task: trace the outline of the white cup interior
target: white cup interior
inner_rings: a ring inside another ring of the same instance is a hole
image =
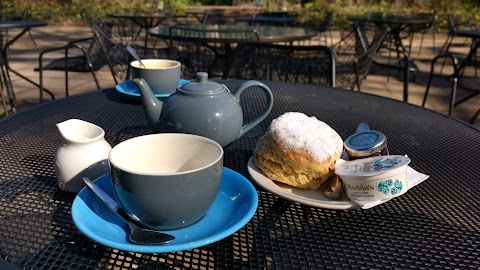
[[[158,70],[175,68],[180,67],[181,63],[177,61],[173,60],[163,59],[141,59],[142,63],[144,64],[146,68],[143,67],[138,60],[136,60],[130,63],[131,66],[138,69],[156,69]]]
[[[146,175],[173,174],[185,173],[202,169],[211,165],[223,157],[223,149],[219,144],[212,140],[204,137],[187,134],[167,133],[155,134],[136,137],[125,141],[115,146],[110,153],[109,158],[110,163],[116,167],[127,172]]]

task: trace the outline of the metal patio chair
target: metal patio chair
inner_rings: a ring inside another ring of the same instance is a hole
[[[345,35],[340,41],[333,45],[331,47],[335,53],[336,59],[336,83],[338,88],[338,86],[353,90],[357,87],[357,91],[361,91],[361,87],[362,81],[366,79],[373,64],[373,61],[377,53],[377,51],[381,45],[389,29],[387,28],[365,25],[355,22],[352,25],[352,30]]]
[[[132,40],[125,38],[114,33],[110,24],[90,16],[89,21],[94,37],[99,43],[105,61],[108,66],[115,84],[117,84],[129,78],[130,76],[130,63],[133,57],[129,54],[126,48],[128,45],[133,46]]]
[[[46,49],[40,52],[38,60],[39,66],[33,70],[40,72],[39,73],[40,103],[43,101],[43,91],[47,92],[53,100],[55,97],[52,93],[44,88],[44,71],[61,71],[65,73],[65,95],[69,97],[69,72],[91,73],[96,85],[98,89],[101,89],[98,79],[95,72],[104,66],[106,62],[97,38],[91,37],[88,38],[82,39],[72,41],[63,46]],[[60,52],[64,51],[64,57],[55,59],[45,64],[44,57],[53,52]]]
[[[235,48],[227,77],[238,79],[256,79],[286,81],[304,83],[335,86],[335,57],[333,51],[329,48],[325,46],[298,46],[286,45],[258,42],[242,42]]]
[[[184,78],[194,78],[197,71],[202,71],[208,72],[211,78],[215,77],[220,78],[224,76],[230,60],[233,48],[238,42],[252,40],[258,40],[258,35],[254,30],[248,29],[236,31],[216,29],[212,29],[207,27],[203,28],[191,28],[187,25],[178,25],[170,27],[170,42],[169,57],[182,63],[182,71]]]
[[[436,14],[434,13],[422,13],[417,15],[418,16],[427,20],[427,22],[423,24],[415,25],[410,27],[406,30],[410,35],[409,47],[409,51],[412,52],[412,46],[415,35],[416,34],[421,34],[421,36],[418,54],[419,56],[422,50],[424,38],[427,33],[431,32],[432,34],[433,50],[435,50],[436,22]]]
[[[477,50],[480,46],[480,41],[476,40],[473,44],[469,53],[463,61],[459,61],[455,55],[447,51],[439,54],[431,61],[431,69],[422,103],[422,107],[424,107],[427,99],[432,82],[435,77],[449,80],[451,83],[449,103],[448,115],[452,114],[455,107],[463,103],[480,94],[480,79],[476,75],[477,64],[476,57]],[[460,88],[470,92],[467,96],[457,100],[457,89]],[[450,61],[453,67],[453,71],[450,73],[443,72],[443,67],[446,61]],[[480,114],[480,108],[473,116],[470,121],[472,125],[476,119]],[[474,69],[474,74],[467,74],[467,70],[469,67]],[[436,71],[437,68],[441,68],[439,72]]]

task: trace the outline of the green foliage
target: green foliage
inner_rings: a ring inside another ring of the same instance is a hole
[[[77,24],[83,22],[83,11],[100,18],[106,18],[109,13],[122,13],[136,11],[149,11],[157,9],[158,0],[68,0],[0,0],[0,18],[9,18],[16,14],[21,14],[25,7],[30,7],[30,17],[38,19],[46,20],[51,24]],[[164,8],[174,12],[183,12],[191,2],[188,0],[163,0],[164,4]]]
[[[344,26],[349,24],[347,17],[351,15],[355,15],[364,14],[370,12],[383,12],[393,14],[435,13],[437,17],[439,27],[447,28],[446,14],[453,14],[463,19],[465,24],[477,24],[480,20],[480,1],[476,0],[314,0],[304,5],[302,12],[300,12],[300,21],[308,25],[315,25],[321,22],[328,11],[335,11],[334,26]]]
[[[166,8],[171,11],[176,13],[184,11],[187,7],[188,5],[187,1],[178,1],[170,0],[172,1],[167,1],[165,8]]]
[[[305,24],[314,26],[322,20],[328,11],[335,11],[334,25],[339,26],[348,24],[347,16],[372,12],[384,12],[398,14],[429,13],[436,12],[440,27],[446,27],[446,14],[453,14],[461,18],[468,24],[477,24],[480,20],[480,1],[476,0],[300,0],[262,0],[265,11],[277,11],[285,7],[300,14],[299,21]],[[159,0],[0,0],[0,18],[9,18],[20,15],[25,7],[30,7],[30,17],[47,20],[52,24],[77,24],[82,22],[82,10],[101,18],[105,18],[110,13],[124,13],[134,11],[144,11],[155,10]],[[183,12],[188,6],[211,5],[232,5],[232,3],[253,3],[253,1],[239,0],[163,0],[165,9],[175,12]]]
[[[197,2],[201,5],[232,5],[234,1],[232,0],[201,0]]]

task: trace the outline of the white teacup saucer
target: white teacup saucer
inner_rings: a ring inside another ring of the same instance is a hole
[[[245,177],[230,169],[224,168],[219,192],[213,204],[202,219],[193,225],[182,229],[168,231],[164,232],[174,235],[176,239],[169,243],[162,245],[139,245],[130,243],[127,236],[128,226],[112,211],[100,201],[92,191],[87,187],[81,190],[76,197],[72,206],[72,218],[77,228],[85,235],[91,239],[103,245],[125,251],[148,253],[161,253],[181,251],[201,247],[226,238],[242,228],[253,217],[258,205],[258,196],[255,188]],[[110,174],[98,178],[95,183],[109,195],[114,197]]]

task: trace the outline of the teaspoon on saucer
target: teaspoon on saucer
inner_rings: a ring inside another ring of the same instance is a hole
[[[134,223],[133,223],[132,219],[124,210],[120,208],[117,202],[96,185],[87,177],[83,177],[84,181],[87,185],[104,203],[127,223],[130,229],[129,240],[133,243],[141,245],[156,245],[169,243],[176,238],[172,235],[171,235],[157,231],[140,227]]]

